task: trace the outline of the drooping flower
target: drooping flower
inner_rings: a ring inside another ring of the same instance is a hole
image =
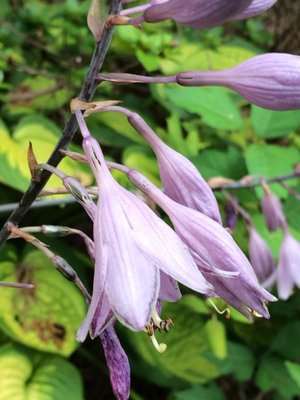
[[[264,192],[265,194],[261,201],[261,206],[265,221],[266,225],[270,232],[274,231],[285,226],[286,220],[283,211],[281,202],[279,198],[269,190]]]
[[[287,229],[284,229],[284,238],[281,246],[277,270],[277,281],[278,297],[283,300],[285,300],[289,298],[293,291],[294,285],[300,288],[300,243],[291,235]]]
[[[104,291],[115,316],[125,325],[134,330],[143,330],[150,322],[151,318],[155,318],[155,307],[158,299],[160,287],[160,270],[174,279],[202,293],[207,293],[213,289],[201,274],[188,251],[174,231],[165,223],[146,205],[142,201],[119,185],[112,177],[107,167],[98,142],[90,136],[80,111],[75,112],[83,137],[83,149],[96,178],[99,189],[99,196],[94,223],[95,261],[95,268],[92,298],[88,313],[84,322],[78,333],[78,338],[81,342],[85,338],[99,304],[99,299]]]
[[[185,157],[168,146],[160,139],[146,122],[136,113],[122,107],[116,106],[110,106],[103,110],[121,112],[127,116],[129,122],[148,143],[156,154],[159,167],[159,171],[165,194],[175,201],[181,204],[199,211],[220,223],[222,223],[217,201],[210,187],[193,164]]]
[[[177,75],[177,83],[184,86],[224,86],[233,89],[250,102],[264,108],[276,110],[291,110],[300,108],[300,56],[281,53],[266,53],[268,54],[259,55],[249,59],[235,67],[226,70],[216,71],[196,71],[184,72]]]
[[[214,287],[215,292],[236,308],[241,312],[250,318],[253,311],[267,318],[270,316],[265,306],[265,302],[277,300],[273,296],[260,286],[252,267],[246,257],[234,241],[230,234],[219,224],[205,215],[194,210],[176,203],[165,195],[146,178],[137,171],[130,170],[125,167],[122,170],[127,173],[130,180],[150,197],[167,213],[171,220],[175,230],[180,237],[187,245],[197,265],[206,278]]]
[[[229,2],[226,0],[188,0],[183,4],[181,0],[150,0],[147,4],[123,11],[120,15],[128,15],[134,13],[142,13],[142,15],[130,21],[131,24],[135,24],[143,22],[159,22],[167,19],[171,19],[185,26],[198,29],[211,28],[222,24],[244,10],[251,2],[251,0],[232,0]]]
[[[241,20],[253,17],[262,13],[266,11],[272,7],[278,0],[252,0],[252,1],[247,7],[232,18],[234,20]]]
[[[257,231],[253,225],[248,226],[249,236],[249,254],[250,262],[257,276],[260,283],[265,282],[271,275],[275,270],[275,262],[273,256],[269,247],[265,241]]]

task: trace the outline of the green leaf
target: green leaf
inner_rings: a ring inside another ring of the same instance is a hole
[[[24,110],[28,109],[29,113],[36,109],[49,110],[54,110],[59,108],[69,101],[72,96],[72,92],[68,89],[59,87],[58,82],[54,79],[42,76],[37,76],[28,78],[21,83],[21,86],[16,88],[12,94],[16,96],[16,101],[11,100],[8,104],[8,108],[11,114],[15,114],[19,112],[24,113]],[[19,100],[24,94],[28,96],[21,101]]]
[[[167,343],[167,350],[162,354],[158,353],[154,348],[149,339],[144,333],[138,333],[134,334],[127,331],[128,337],[139,357],[142,358],[149,364],[156,369],[160,376],[164,376],[170,379],[172,376],[188,382],[201,383],[205,383],[219,375],[219,371],[215,364],[209,360],[203,353],[208,347],[207,340],[203,331],[204,326],[200,318],[199,314],[195,313],[180,302],[175,304],[166,304],[163,309],[163,315],[172,317],[175,326],[168,334],[156,332],[157,341]],[[147,375],[150,374],[147,367]]]
[[[204,328],[208,342],[212,352],[217,358],[222,359],[226,358],[227,354],[227,350],[226,333],[225,327],[223,323],[215,318],[207,321]]]
[[[123,163],[130,168],[139,170],[141,172],[155,184],[161,186],[160,180],[159,179],[159,175],[158,168],[156,160],[153,155],[153,154],[148,148],[139,146],[131,146],[126,149],[123,154]]]
[[[229,147],[227,151],[211,150],[204,150],[196,157],[191,158],[191,160],[196,166],[204,177],[206,179],[217,176],[222,176],[228,178],[235,179],[239,179],[246,174],[246,168],[244,160],[242,154],[234,147]]]
[[[272,356],[268,356],[263,358],[262,362],[260,363],[259,368],[257,372],[255,381],[257,386],[263,391],[276,390],[280,396],[284,399],[291,399],[295,396],[300,394],[300,389],[291,377],[286,367],[285,366],[284,361],[277,357]]]
[[[299,337],[300,337],[300,321],[294,321],[289,323],[280,330],[278,334],[275,338],[271,346],[271,349],[284,357],[289,358],[293,360],[299,359],[300,357]]]
[[[0,367],[1,371],[0,380],[0,400],[37,400],[41,399],[46,400],[83,400],[83,390],[81,377],[77,369],[69,362],[57,356],[46,356],[36,352],[28,350],[20,346],[14,344],[10,344],[0,347]]]
[[[244,346],[237,343],[229,342],[227,343],[228,349],[228,353],[227,357],[223,360],[218,362],[217,364],[220,369],[221,373],[225,375],[228,374],[234,374],[237,380],[244,381],[250,379],[253,373],[254,365],[255,360],[253,355],[248,348]]]
[[[216,129],[229,130],[236,130],[241,128],[243,124],[243,120],[241,116],[238,108],[231,99],[229,94],[225,89],[216,87],[194,87],[184,88],[172,86],[165,86],[164,90],[166,98],[180,109],[200,115],[202,118],[204,123]]]
[[[300,201],[293,196],[290,195],[284,204],[284,211],[287,219],[290,225],[292,226],[300,232]],[[295,188],[296,192],[300,193],[300,187],[299,185]]]
[[[205,314],[207,315],[211,313],[210,309],[209,308],[203,300],[195,295],[191,295],[185,295],[181,300],[181,305],[183,305],[189,308],[194,312],[201,314]]]
[[[294,165],[300,162],[300,153],[295,147],[282,147],[274,145],[260,144],[252,144],[247,148],[245,155],[247,167],[250,174],[256,176],[262,176],[266,178],[269,178],[286,174],[292,172]],[[279,184],[273,184],[272,189],[276,194],[282,198],[286,198],[287,194],[286,190],[282,188]],[[263,188],[256,188],[255,190],[259,198],[263,196]],[[290,182],[290,184],[296,183],[295,180]]]
[[[137,143],[145,143],[143,138],[137,133],[133,127],[131,127],[127,120],[126,116],[120,113],[114,112],[104,113],[94,114],[91,118],[94,122],[97,121],[113,130],[119,135],[121,135]],[[116,137],[116,141],[119,139]]]
[[[216,49],[205,49],[199,44],[187,42],[183,42],[177,46],[166,54],[166,58],[160,60],[160,66],[164,74],[175,74],[187,70],[197,70],[220,69],[224,69],[233,67],[249,58],[253,57],[256,53],[243,47],[234,45],[224,45],[220,46]]]
[[[14,340],[37,349],[49,352],[57,353],[67,356],[71,354],[78,345],[76,341],[76,332],[85,315],[86,305],[82,295],[75,286],[60,275],[51,265],[48,259],[38,251],[30,251],[20,263],[16,263],[9,259],[0,263],[0,280],[13,282],[17,281],[16,277],[22,277],[22,281],[34,283],[34,289],[21,290],[0,288],[1,303],[0,308],[0,328]]]
[[[32,143],[34,152],[38,162],[46,162],[54,148],[58,140],[61,131],[50,121],[38,115],[32,115],[23,118],[17,126],[12,138],[3,123],[0,123],[0,138],[1,142],[0,153],[0,182],[21,191],[27,190],[30,180],[30,173],[27,164],[27,151],[30,140]],[[91,183],[91,178],[80,165],[71,159],[66,158],[61,162],[60,167],[65,173],[79,178],[82,183],[86,185]],[[62,187],[61,180],[53,175],[48,183],[48,187]]]
[[[292,111],[278,111],[268,110],[252,105],[251,108],[251,119],[256,135],[263,138],[270,139],[286,136],[300,127],[300,110]]]
[[[152,54],[147,53],[141,50],[142,49],[137,49],[136,52],[137,59],[139,60],[145,69],[149,72],[151,72],[156,71],[159,67],[159,57]]]
[[[294,381],[295,381],[299,388],[300,388],[300,366],[298,363],[288,362],[289,361],[285,362],[285,365],[290,375]]]
[[[223,391],[215,384],[210,384],[210,385],[206,387],[197,385],[193,385],[191,389],[189,389],[175,393],[174,396],[174,400],[223,400],[227,399]]]

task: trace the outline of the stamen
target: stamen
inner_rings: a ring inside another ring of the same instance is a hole
[[[165,351],[167,347],[168,346],[164,343],[160,343],[160,344],[158,343],[156,338],[154,334],[151,336],[150,337],[151,341],[155,348],[159,353],[161,353],[165,352]]]
[[[263,316],[254,310],[250,309],[249,307],[245,306],[248,311],[254,316],[258,318],[263,318]]]
[[[160,331],[169,332],[169,331],[173,326],[174,328],[174,324],[171,318],[167,317],[166,319],[162,320],[159,316],[156,310],[157,309],[154,309],[151,314],[151,318],[154,324],[158,327]]]
[[[209,298],[208,300],[213,307],[216,311],[217,313],[221,315],[225,313],[226,313],[225,317],[228,319],[232,318],[231,317],[231,313],[229,308],[228,307],[221,311],[211,299]],[[249,308],[250,312],[253,312],[250,310]]]
[[[162,331],[169,332],[170,329],[174,327],[174,324],[171,318],[167,317],[166,319],[162,321],[160,328]]]
[[[150,339],[154,347],[159,353],[163,353],[166,350],[167,346],[165,343],[158,343],[154,333],[154,328],[152,323],[149,323],[144,329],[145,333],[146,332]]]

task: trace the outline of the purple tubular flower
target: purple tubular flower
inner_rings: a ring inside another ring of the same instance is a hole
[[[269,53],[256,56],[244,62],[233,68],[221,71],[196,71],[184,72],[177,75],[177,83],[183,86],[224,86],[233,89],[250,102],[267,109],[280,110],[291,110],[300,108],[300,56],[298,56],[282,53]]]
[[[156,202],[169,216],[174,226],[176,232],[188,247],[195,260],[198,267],[207,279],[214,287],[215,292],[222,297],[241,312],[251,319],[251,314],[253,311],[267,318],[270,317],[265,305],[265,301],[275,301],[276,299],[264,289],[260,287],[256,276],[249,262],[246,257],[239,248],[229,233],[219,224],[205,215],[194,210],[176,203],[165,195],[146,178],[137,171],[128,170],[127,174],[131,182],[137,186]]]
[[[182,0],[170,0],[168,1],[150,1],[150,6],[144,11],[143,18],[145,22],[158,22],[168,19],[172,19],[177,22],[188,27],[200,29],[211,28],[222,24],[244,10],[251,2],[251,0],[209,0],[188,0],[183,3]]]
[[[253,17],[262,13],[266,11],[274,5],[277,1],[278,0],[252,0],[251,4],[232,18],[234,20],[241,20]]]
[[[129,398],[130,390],[130,367],[127,356],[122,347],[114,329],[113,325],[111,323],[100,335],[101,342],[103,347],[106,360],[110,373],[110,379],[113,391],[114,394],[117,400],[126,400]]]
[[[271,275],[275,270],[275,262],[272,254],[265,240],[261,237],[257,231],[253,226],[248,226],[249,234],[249,254],[250,262],[257,276],[260,283],[265,282]]]
[[[290,233],[285,229],[283,242],[280,251],[279,260],[277,270],[277,281],[278,297],[283,300],[288,299],[292,293],[295,284],[300,289],[300,243],[292,237]]]
[[[269,191],[265,193],[265,194],[261,202],[261,206],[265,221],[266,224],[270,232],[276,231],[277,229],[282,228],[286,225],[286,222],[281,203],[280,199],[275,195]]]
[[[98,142],[90,135],[80,111],[75,112],[83,137],[83,145],[84,151],[95,175],[99,189],[99,198],[94,221],[95,267],[93,290],[91,302],[87,316],[78,333],[78,340],[83,341],[87,335],[88,329],[96,312],[100,297],[104,290],[115,316],[125,325],[134,330],[142,330],[149,322],[158,299],[160,287],[160,270],[176,280],[203,294],[213,290],[198,269],[187,249],[172,229],[165,223],[146,205],[142,201],[119,185],[113,178],[108,169]]]
[[[152,148],[157,158],[161,180],[164,188],[164,193],[176,202],[199,211],[205,214],[211,218],[222,224],[221,218],[216,199],[210,187],[193,164],[185,157],[168,146],[160,139],[146,122],[137,114],[123,107],[114,106],[112,107],[107,107],[106,110],[121,112],[127,115],[129,123],[139,132]]]

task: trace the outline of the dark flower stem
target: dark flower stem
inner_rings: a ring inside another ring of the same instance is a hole
[[[109,47],[113,31],[113,27],[105,27],[102,38],[100,42],[96,43],[94,51],[87,74],[78,98],[84,101],[90,101],[97,87],[98,83],[96,80],[97,76],[102,65]],[[10,223],[17,226],[28,211],[30,207],[51,176],[49,172],[45,170],[41,172],[37,181],[31,181],[30,186],[24,194],[20,202],[8,219],[0,232],[0,246],[6,241],[9,235],[7,224]],[[64,156],[63,155],[60,150],[67,148],[73,137],[77,129],[77,124],[75,116],[73,114],[69,119],[64,128],[61,137],[47,162],[50,165],[57,166]],[[111,4],[109,14],[111,15],[120,13],[121,7],[121,0],[111,0]]]

